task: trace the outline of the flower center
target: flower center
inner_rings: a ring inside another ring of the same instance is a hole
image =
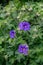
[[[23,50],[25,50],[24,46],[22,49]]]
[[[25,24],[22,26],[27,27],[27,25]]]
[[[14,34],[14,32],[11,33]]]

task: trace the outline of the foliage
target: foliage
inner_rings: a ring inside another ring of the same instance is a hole
[[[31,2],[33,1],[23,2],[22,0],[22,2],[19,0],[13,0],[8,2],[10,3],[4,7],[0,5],[0,65],[4,65],[2,64],[7,65],[43,65],[43,2],[39,1],[41,2]],[[26,56],[19,53],[18,53],[17,49],[18,51],[18,47],[20,43],[24,44],[22,43],[27,43],[29,47],[29,54]],[[19,22],[21,22],[22,21],[26,21],[30,22],[31,26],[31,29],[28,31],[24,31],[26,32],[18,30],[18,26]],[[12,30],[13,28],[16,32],[16,37],[13,39],[11,39],[9,35],[9,31]]]

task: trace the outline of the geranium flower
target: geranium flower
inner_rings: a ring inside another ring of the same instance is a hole
[[[20,44],[18,48],[18,52],[24,54],[24,55],[28,55],[28,52],[29,48],[27,44]]]
[[[10,38],[14,38],[16,34],[17,33],[13,30],[11,30],[10,33]]]
[[[24,22],[20,22],[18,27],[20,30],[24,30],[25,31],[30,30],[30,23],[26,22],[28,21],[22,21]]]

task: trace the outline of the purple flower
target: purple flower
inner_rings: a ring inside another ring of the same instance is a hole
[[[24,30],[25,31],[30,30],[30,23],[29,23],[25,21],[21,22],[20,22],[18,27],[19,27],[20,30]]]
[[[17,33],[13,30],[11,30],[10,33],[10,38],[14,38],[16,34]]]
[[[18,52],[24,54],[24,55],[28,55],[28,51],[29,49],[27,44],[20,44],[18,50]]]

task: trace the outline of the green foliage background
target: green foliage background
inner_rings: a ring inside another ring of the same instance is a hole
[[[0,7],[0,65],[43,65],[43,0],[35,0],[37,1],[33,0],[9,0],[9,2],[7,2],[7,0],[6,1],[6,2],[5,4],[5,0],[2,1],[4,2],[1,2]],[[17,48],[18,50],[18,45],[21,43],[27,43],[29,47],[29,52],[28,56],[23,55],[19,53],[18,54]],[[30,22],[31,26],[31,27],[30,31],[25,31],[27,32],[21,31],[18,30],[18,26],[19,22],[24,21],[25,21],[25,20],[29,22]],[[13,29],[16,31],[16,38],[12,39],[9,37],[9,32],[12,28]]]

